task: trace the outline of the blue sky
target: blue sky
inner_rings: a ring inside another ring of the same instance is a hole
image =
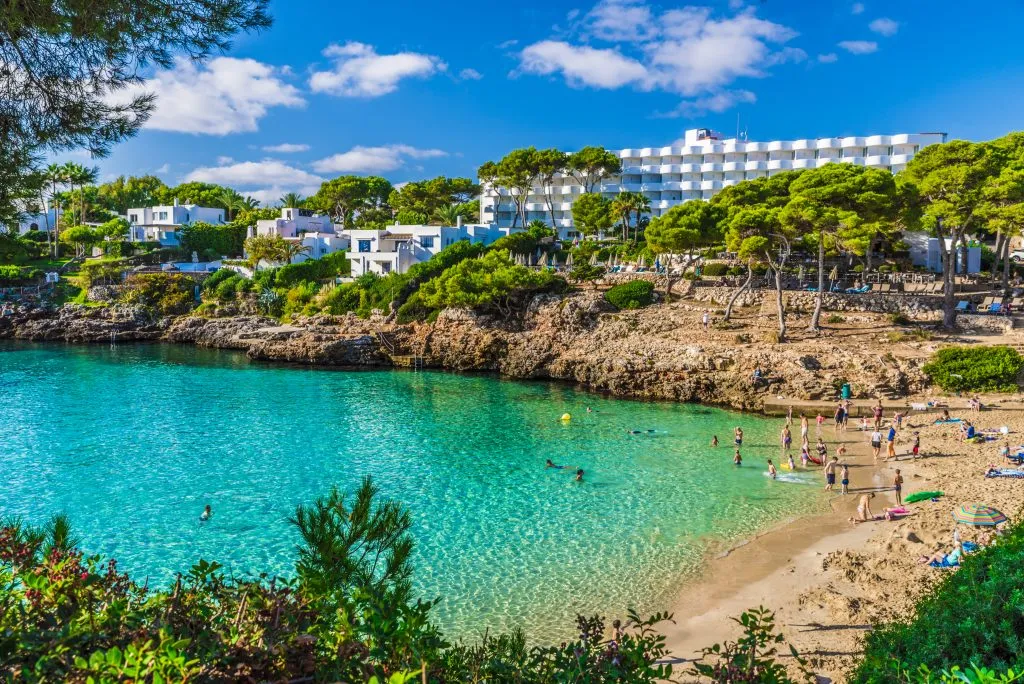
[[[1024,59],[1018,55],[1019,29],[1024,23],[1024,2],[990,2],[973,14],[963,2],[836,2],[801,0],[721,0],[700,5],[636,0],[571,1],[346,3],[327,0],[271,0],[274,26],[263,34],[239,37],[228,53],[199,68],[184,62],[171,71],[152,74],[144,87],[158,94],[158,110],[143,132],[98,162],[104,180],[120,174],[156,173],[171,185],[187,179],[226,183],[269,203],[285,191],[313,192],[321,180],[345,173],[376,173],[398,182],[445,174],[473,176],[478,164],[520,146],[575,148],[592,143],[614,148],[671,144],[686,128],[711,127],[734,136],[738,115],[751,140],[934,131],[979,141],[1024,127]]]

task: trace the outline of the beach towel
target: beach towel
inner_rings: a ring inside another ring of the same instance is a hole
[[[948,556],[939,561],[934,561],[934,560],[929,563],[929,566],[935,568],[950,568],[959,566],[959,561],[954,562],[950,563]]]
[[[951,418],[946,420],[938,419],[935,420],[935,424],[958,423],[963,421],[959,418]]]
[[[904,503],[913,503],[931,499],[943,496],[945,492],[937,491],[925,491],[921,492],[917,492],[910,494],[904,498]]]
[[[985,476],[988,478],[997,478],[1001,477],[1012,478],[1024,478],[1024,471],[1017,469],[999,469],[995,471],[988,471]]]
[[[962,547],[965,553],[972,553],[980,549],[980,547],[976,542],[966,541],[962,543]]]

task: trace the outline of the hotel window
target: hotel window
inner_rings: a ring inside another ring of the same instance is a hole
[[[358,240],[358,252],[363,253],[367,253],[371,252],[371,240]]]
[[[420,236],[420,243],[423,248],[430,249],[434,248],[434,236]]]

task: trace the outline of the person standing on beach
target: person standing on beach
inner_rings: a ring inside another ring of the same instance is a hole
[[[902,423],[904,416],[903,412],[898,411],[893,414],[893,423],[898,430],[902,430]]]
[[[887,455],[885,459],[887,461],[896,458],[895,445],[895,439],[897,434],[895,425],[890,425],[890,427],[887,436]]]
[[[879,429],[881,427],[883,414],[883,409],[879,398],[876,403],[872,410],[873,411],[874,425],[875,429]]]
[[[780,439],[783,450],[787,452],[791,450],[792,435],[788,426],[784,426],[781,432]]]
[[[817,441],[816,448],[819,460],[823,466],[825,465],[827,456],[827,447],[821,438],[819,437]]]
[[[807,440],[808,434],[808,429],[809,425],[807,417],[803,414],[800,415],[801,435],[802,440]]]
[[[871,433],[870,438],[871,445],[873,452],[873,456],[876,461],[879,456],[880,452],[882,436],[878,429],[876,429]]]
[[[822,435],[823,426],[825,419],[819,410],[816,417],[816,434],[819,439]]]
[[[734,431],[734,443],[736,447],[742,446],[743,436],[743,431],[741,427],[737,426]]]
[[[902,498],[901,493],[904,480],[901,474],[900,469],[896,469],[895,472],[894,481],[893,485],[894,489],[897,506],[902,506]]]
[[[701,319],[704,332],[708,332],[710,319],[709,313],[707,309],[705,309],[702,315],[702,319]]]
[[[809,450],[808,446],[805,441],[801,448],[801,464],[803,468],[807,468],[809,460]]]
[[[841,470],[841,475],[842,495],[848,495],[849,475],[849,467],[847,463],[843,463]]]
[[[845,427],[845,412],[846,410],[844,405],[841,401],[834,414],[834,431],[837,437],[839,432]]]
[[[791,404],[787,408],[787,414],[786,423],[787,427],[792,425],[792,413],[793,409]]]
[[[831,491],[834,487],[836,476],[836,469],[838,460],[834,455],[831,460],[826,464],[824,469],[826,481],[825,491]]]
[[[914,459],[919,458],[920,446],[920,436],[919,432],[915,431],[914,436],[912,447],[912,454]]]

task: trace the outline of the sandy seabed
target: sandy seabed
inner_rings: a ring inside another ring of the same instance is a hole
[[[1007,440],[1014,454],[1024,442],[1024,405],[1016,398],[982,397],[987,408],[978,414],[966,408],[966,398],[933,399],[948,404],[952,416],[972,421],[979,430],[1009,427],[1009,435],[978,444],[958,441],[960,423],[935,424],[939,409],[910,413],[896,439],[896,460],[875,459],[858,419],[851,418],[846,432],[836,434],[829,423],[823,432],[831,457],[840,442],[848,448],[844,461],[850,465],[850,494],[843,496],[837,483],[830,511],[816,517],[795,519],[709,560],[700,578],[683,588],[673,610],[675,623],[664,629],[678,672],[690,670],[689,661],[699,656],[701,648],[739,636],[739,628],[731,619],[747,609],[762,605],[776,612],[777,625],[822,681],[845,682],[860,656],[863,638],[872,625],[911,615],[915,601],[948,572],[919,563],[920,556],[952,551],[954,527],[958,527],[963,541],[976,541],[988,529],[955,524],[951,511],[961,504],[982,503],[999,509],[1013,522],[1024,516],[1024,479],[984,477],[988,464],[1006,467],[998,452]],[[850,519],[862,494],[873,491],[872,512],[878,514],[895,505],[893,481],[897,467],[904,478],[903,496],[916,491],[944,491],[942,499],[905,505],[911,513],[899,519],[853,524]],[[913,459],[911,449],[914,430],[921,434],[921,458]],[[891,402],[886,402],[886,426],[893,412]],[[793,661],[784,647],[784,660]],[[810,431],[813,452],[814,424]],[[799,423],[792,430],[799,436]]]

